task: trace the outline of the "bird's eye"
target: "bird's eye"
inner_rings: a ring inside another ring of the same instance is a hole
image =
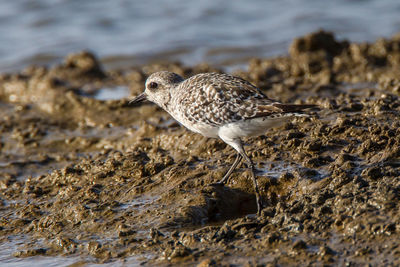
[[[149,84],[149,88],[152,89],[156,89],[158,87],[158,83],[154,82],[152,82]]]

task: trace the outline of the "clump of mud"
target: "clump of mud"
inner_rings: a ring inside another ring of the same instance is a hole
[[[207,266],[235,264],[242,265],[359,265],[366,262],[376,265],[400,265],[400,251],[400,119],[400,36],[359,44],[336,40],[332,34],[321,31],[294,40],[286,57],[251,60],[248,72],[240,71],[233,72],[257,85],[270,97],[285,102],[318,104],[322,110],[309,118],[297,119],[281,128],[268,130],[264,136],[247,139],[246,149],[257,164],[259,181],[263,197],[267,204],[260,217],[255,217],[255,199],[249,174],[243,166],[234,173],[229,187],[209,186],[222,176],[234,159],[235,152],[221,141],[206,138],[183,129],[164,112],[152,104],[129,105],[129,97],[118,100],[100,100],[93,96],[103,88],[129,87],[132,95],[140,93],[147,75],[159,70],[170,70],[187,77],[200,72],[219,71],[207,65],[188,67],[175,63],[155,64],[129,69],[106,71],[92,53],[84,52],[68,56],[63,64],[49,68],[32,66],[20,72],[0,75],[1,140],[0,145],[0,242],[4,245],[14,240],[23,240],[13,253],[16,258],[40,255],[73,257],[79,255],[82,262],[102,262],[123,260],[150,265],[174,264]]]

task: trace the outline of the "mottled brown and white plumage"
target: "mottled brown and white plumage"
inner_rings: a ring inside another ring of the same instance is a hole
[[[139,102],[146,99],[155,103],[166,111],[175,119],[187,128],[206,137],[219,138],[234,148],[238,153],[234,163],[219,183],[224,185],[233,171],[239,163],[242,157],[247,161],[251,172],[257,200],[258,213],[262,212],[262,204],[257,183],[254,172],[254,165],[245,152],[241,141],[242,137],[256,136],[264,134],[268,128],[279,126],[295,116],[303,116],[302,111],[315,105],[300,105],[284,104],[270,99],[266,96],[255,86],[243,79],[226,74],[212,73],[204,73],[193,76],[185,80],[177,74],[165,71],[161,71],[150,75],[146,81],[146,90],[131,102]]]

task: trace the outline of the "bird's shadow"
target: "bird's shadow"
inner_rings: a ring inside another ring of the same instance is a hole
[[[207,216],[209,222],[215,222],[242,217],[246,215],[253,214],[257,213],[256,199],[254,193],[250,193],[237,188],[232,188],[228,186],[221,184],[214,184],[216,183],[208,185],[201,190],[201,193],[206,200],[205,205],[200,208],[207,210],[206,211]]]

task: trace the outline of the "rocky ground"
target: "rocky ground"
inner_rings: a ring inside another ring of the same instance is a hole
[[[68,56],[62,64],[49,68],[32,66],[20,72],[0,75],[0,169],[0,244],[6,245],[14,240],[24,240],[13,253],[13,257],[49,256],[80,257],[79,267],[91,262],[136,262],[144,265],[219,266],[235,265],[266,266],[309,265],[376,266],[399,266],[400,260],[400,36],[361,44],[338,41],[329,32],[318,32],[293,40],[288,56],[269,59],[255,59],[250,62],[248,71],[237,71],[233,73],[250,81],[272,98],[285,102],[317,104],[322,109],[308,118],[299,118],[281,128],[271,129],[263,136],[246,139],[246,149],[257,164],[257,175],[266,206],[260,217],[255,216],[255,198],[249,173],[243,164],[234,172],[230,184],[224,187],[209,185],[219,180],[235,158],[235,151],[220,140],[209,139],[187,131],[172,120],[168,114],[152,104],[130,105],[129,100],[142,91],[146,77],[155,71],[170,70],[186,77],[203,72],[220,71],[205,64],[190,67],[175,63],[155,64],[129,69],[106,71],[91,53],[83,52]],[[118,100],[99,100],[94,97],[100,89],[129,86],[132,97]]]

